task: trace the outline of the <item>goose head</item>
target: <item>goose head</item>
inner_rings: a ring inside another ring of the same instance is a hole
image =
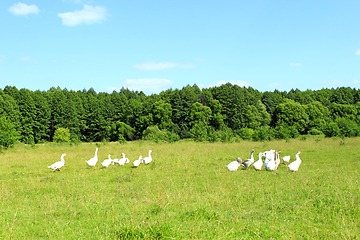
[[[240,164],[241,164],[242,160],[240,157],[237,157],[236,161]]]

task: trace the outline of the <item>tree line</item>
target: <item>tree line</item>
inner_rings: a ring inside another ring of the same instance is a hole
[[[199,141],[231,141],[243,139],[251,139],[256,141],[295,138],[301,135],[324,135],[328,137],[351,137],[360,135],[360,94],[359,90],[346,87],[328,89],[299,91],[299,89],[293,89],[288,92],[279,90],[260,92],[250,87],[242,87],[228,83],[220,86],[201,89],[196,85],[186,86],[181,89],[169,89],[158,94],[146,95],[144,93],[123,88],[119,91],[108,93],[101,92],[97,93],[92,89],[79,91],[75,91],[53,87],[47,91],[19,89],[13,86],[7,86],[0,90],[0,146],[7,147],[11,146],[18,141],[29,144],[58,141],[89,142],[114,141],[122,142],[140,139],[148,139],[158,141],[176,141],[180,139],[189,138]]]

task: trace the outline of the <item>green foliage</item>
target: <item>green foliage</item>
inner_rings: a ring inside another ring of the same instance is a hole
[[[339,136],[340,131],[339,127],[336,122],[331,122],[333,121],[329,122],[325,125],[323,132],[324,133],[326,137],[335,137]]]
[[[358,125],[353,121],[349,119],[345,118],[337,118],[335,122],[336,122],[339,128],[339,136],[342,137],[350,137],[359,136],[360,134],[360,129]]]
[[[268,126],[257,127],[252,135],[252,139],[255,141],[268,141],[272,139],[273,137],[271,133],[270,127]]]
[[[261,141],[274,138],[281,139],[295,138],[300,135],[319,135],[323,132],[327,136],[351,137],[360,135],[358,126],[360,122],[360,91],[356,89],[344,88],[301,91],[293,88],[289,92],[276,90],[262,93],[250,87],[246,88],[228,83],[221,86],[201,89],[196,85],[183,87],[180,91],[170,89],[157,94],[147,96],[143,93],[123,88],[118,92],[114,91],[110,94],[102,92],[96,93],[94,89],[75,91],[53,87],[46,91],[33,91],[8,86],[0,90],[0,116],[4,116],[12,122],[19,135],[19,142],[30,144],[52,141],[57,128],[68,128],[71,134],[70,138],[72,142],[101,142],[114,141],[125,142],[143,138],[143,134],[149,126],[157,126],[162,133],[158,132],[156,139],[168,139],[165,141],[175,141],[179,138],[192,138],[197,141],[227,142],[232,141],[236,138]]]
[[[1,116],[0,119],[0,149],[2,148],[6,148],[13,147],[19,136],[14,124],[4,116]]]
[[[277,106],[275,115],[276,117],[275,121],[277,125],[285,124],[286,125],[295,127],[299,133],[305,133],[306,128],[308,123],[309,117],[306,113],[304,108],[301,104],[288,99],[283,103],[282,103]]]
[[[310,135],[322,135],[323,133],[323,132],[315,128],[310,129],[308,132]]]
[[[235,137],[234,133],[230,128],[226,128],[222,130],[218,130],[208,129],[210,130],[208,136],[209,141],[216,142],[231,142],[236,140]]]
[[[173,142],[179,140],[180,138],[176,133],[167,131],[168,130],[160,130],[157,125],[153,126],[149,126],[143,133],[143,140],[151,140],[156,142],[163,141]]]
[[[56,142],[70,142],[70,130],[66,128],[60,128],[56,129],[54,134],[53,141]]]
[[[209,129],[208,125],[207,125],[203,122],[197,122],[196,124],[195,122],[189,132],[190,137],[196,141],[198,141],[200,142],[209,140],[209,135],[208,133]]]
[[[237,131],[240,137],[245,140],[251,140],[253,136],[254,132],[254,130],[249,128],[243,128]]]
[[[130,126],[123,122],[118,121],[114,123],[107,127],[108,134],[110,137],[110,141],[116,141],[123,142],[129,140],[134,140],[135,136],[134,137],[135,131],[135,130]]]

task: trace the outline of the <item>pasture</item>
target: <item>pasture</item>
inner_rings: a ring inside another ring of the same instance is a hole
[[[136,141],[125,144],[113,143],[83,143],[79,145],[59,144],[49,144],[31,146],[21,144],[0,153],[0,177],[1,181],[0,200],[0,239],[360,239],[360,233],[360,172],[360,138],[335,139],[309,138],[305,140],[298,140],[262,142],[243,141],[239,143],[201,143],[190,141],[182,141],[171,144]],[[294,161],[296,151],[300,150],[302,162],[299,172],[289,172],[285,165],[281,164],[276,172],[256,171],[252,168],[248,171],[240,169],[236,172],[228,172],[225,166],[239,156],[243,159],[250,158],[250,149],[255,149],[255,162],[258,158],[258,153],[267,150],[274,149],[282,151],[281,157],[289,154]],[[152,150],[153,163],[133,169],[130,164],[123,166],[115,165],[105,169],[100,164],[110,153],[112,158],[120,158],[123,151],[132,163],[140,155],[147,156],[149,149]],[[60,160],[61,153],[67,153],[64,166],[60,172],[54,172],[46,166]],[[97,146],[99,161],[95,169],[88,167],[85,161],[93,157]]]

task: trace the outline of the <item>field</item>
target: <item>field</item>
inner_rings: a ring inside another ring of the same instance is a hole
[[[274,141],[268,142],[213,143],[200,143],[189,141],[183,141],[171,144],[136,141],[125,144],[113,143],[85,143],[72,146],[68,144],[18,145],[0,154],[0,177],[1,181],[0,200],[0,239],[360,239],[360,233],[360,154],[360,138],[341,139],[309,138],[305,140]],[[235,172],[228,172],[225,166],[239,156],[243,159],[250,158],[250,149],[255,149],[255,160],[259,159],[257,153],[271,149],[282,150],[281,156],[290,155],[294,160],[296,151],[300,150],[302,162],[298,173],[290,172],[281,164],[276,172],[239,170]],[[121,166],[117,165],[104,168],[99,164],[110,154],[114,158],[120,158],[123,151],[131,161],[148,154],[149,149],[153,150],[152,156],[154,160],[151,164],[133,168],[129,165]],[[46,167],[60,160],[60,154],[67,153],[65,165],[60,172],[54,172]],[[95,169],[88,167],[85,161],[94,156],[95,147],[99,147],[99,162]]]

